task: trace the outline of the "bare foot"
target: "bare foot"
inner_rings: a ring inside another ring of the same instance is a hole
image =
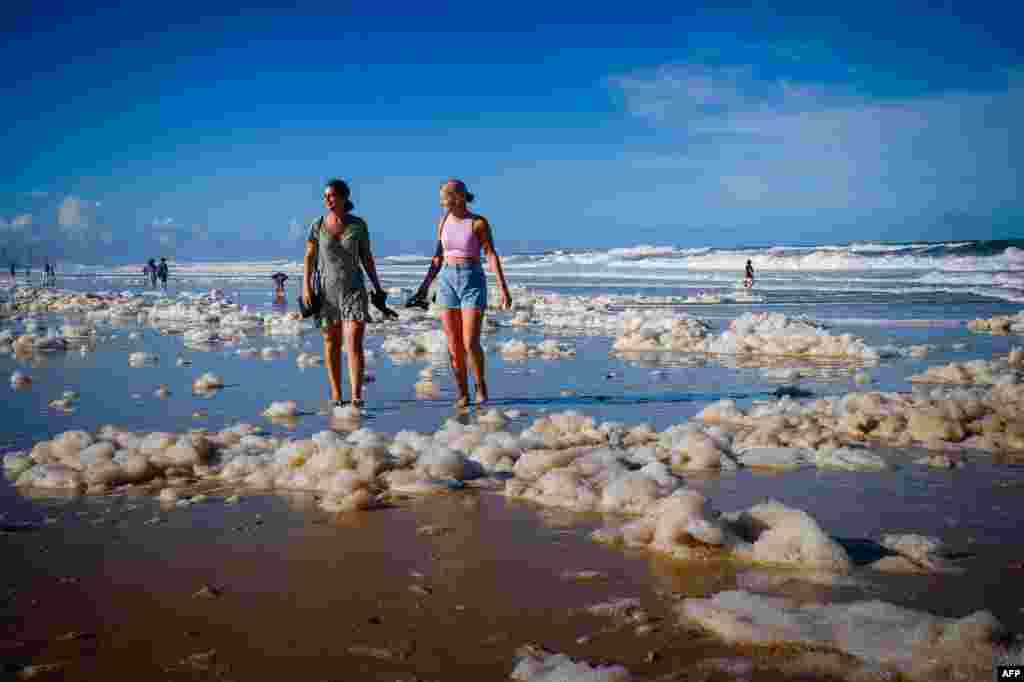
[[[361,398],[353,398],[351,402],[352,406],[358,408],[362,408],[364,405],[364,400]]]
[[[461,396],[457,398],[454,404],[455,407],[460,409],[468,407],[469,403],[469,398],[466,396]]]
[[[478,393],[476,401],[476,405],[485,405],[488,401],[488,397],[484,394]]]

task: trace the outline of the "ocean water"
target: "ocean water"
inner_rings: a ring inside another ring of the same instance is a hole
[[[827,325],[832,333],[851,333],[874,347],[930,344],[926,358],[890,357],[867,369],[872,381],[858,385],[851,363],[818,363],[800,387],[816,395],[836,395],[859,390],[913,390],[906,378],[932,365],[1008,352],[1015,338],[970,334],[965,321],[1018,312],[1024,293],[1024,243],[958,242],[939,244],[861,244],[726,250],[641,246],[603,251],[571,251],[502,257],[508,280],[516,292],[612,297],[612,310],[657,308],[702,317],[719,333],[744,312],[768,311],[808,317]],[[203,352],[184,349],[181,339],[132,322],[115,330],[94,353],[39,356],[30,370],[36,382],[30,391],[13,391],[0,410],[5,427],[0,439],[9,448],[69,428],[93,429],[107,422],[138,428],[176,430],[198,426],[213,428],[245,419],[283,430],[258,415],[273,400],[295,400],[311,414],[287,426],[298,435],[324,429],[327,417],[315,415],[328,398],[324,367],[298,368],[294,359],[300,351],[322,354],[322,342],[315,330],[298,337],[249,337],[244,343]],[[484,336],[493,405],[526,412],[525,423],[541,411],[576,409],[604,420],[649,423],[659,430],[689,418],[709,403],[726,396],[744,402],[770,397],[780,384],[764,374],[766,367],[807,367],[806,361],[761,358],[745,362],[680,353],[612,353],[612,338],[561,330],[502,326]],[[373,383],[367,385],[367,427],[393,433],[405,428],[430,432],[453,415],[454,388],[444,359],[397,360],[380,351],[385,336],[397,332],[371,324],[366,340]],[[185,297],[217,289],[254,311],[294,310],[302,271],[297,261],[173,263],[168,295]],[[85,291],[122,291],[156,296],[135,267],[62,266],[59,287]],[[378,257],[378,270],[395,306],[417,286],[429,263],[425,256]],[[498,344],[513,338],[535,343],[553,337],[576,348],[574,358],[510,360],[495,352]],[[191,380],[206,370],[223,375],[230,385],[211,399],[196,398],[189,389]],[[747,258],[754,262],[757,278],[753,293],[764,300],[753,303],[733,302]],[[433,399],[418,399],[413,389],[419,371],[432,363],[442,392]],[[47,403],[69,387],[83,395],[74,413],[55,413]],[[241,347],[284,346],[284,356],[271,360],[239,357],[237,350]],[[155,367],[129,368],[126,355],[139,349],[159,354],[162,362]],[[290,274],[285,304],[275,304],[269,275],[279,270]],[[719,304],[684,304],[684,298],[704,293],[720,295]],[[0,369],[8,375],[21,365],[13,356],[1,356]],[[152,393],[162,383],[172,391],[169,399],[156,399]],[[178,356],[192,359],[191,367],[176,367]]]
[[[613,310],[645,309],[687,313],[705,319],[716,335],[746,312],[779,312],[820,321],[834,334],[850,333],[876,348],[929,345],[924,358],[895,353],[871,364],[760,357],[747,359],[680,353],[618,353],[610,336],[580,330],[509,326],[510,312],[492,313],[499,325],[484,335],[492,406],[523,413],[504,428],[515,433],[546,413],[575,410],[604,421],[650,425],[658,431],[683,422],[714,401],[730,397],[742,405],[773,398],[780,387],[796,384],[811,397],[837,396],[857,391],[915,391],[908,378],[932,366],[1004,354],[1024,339],[971,333],[966,321],[1019,312],[1024,293],[1024,244],[962,242],[942,244],[876,244],[729,250],[650,247],[506,256],[502,259],[515,296],[546,294],[605,299]],[[1024,629],[1024,609],[1006,596],[1007,581],[1020,578],[1007,567],[1019,559],[1020,508],[1015,501],[1024,482],[1024,466],[972,456],[963,470],[935,470],[912,464],[917,452],[894,454],[895,469],[881,473],[811,470],[782,474],[750,470],[686,475],[686,486],[698,489],[720,510],[740,509],[771,498],[807,511],[833,536],[855,543],[893,533],[937,535],[965,558],[966,574],[946,576],[876,576],[856,586],[818,586],[769,572],[704,569],[592,545],[586,534],[609,520],[538,508],[484,493],[362,514],[327,528],[310,495],[284,492],[246,502],[247,515],[258,511],[286,529],[269,541],[283,558],[307,551],[310,565],[340,552],[363,542],[365,556],[386,556],[373,535],[420,514],[437,514],[480,498],[485,513],[465,516],[475,529],[472,545],[487,556],[492,524],[506,529],[510,518],[523,527],[514,547],[518,566],[546,566],[552,594],[564,594],[556,569],[607,565],[631,576],[614,587],[624,594],[647,594],[658,587],[701,596],[709,589],[765,589],[765,578],[779,583],[771,591],[815,600],[881,599],[951,617],[986,607],[1011,629]],[[254,335],[206,350],[187,349],[179,336],[133,320],[100,324],[102,340],[83,353],[36,354],[31,360],[0,353],[0,375],[27,372],[34,380],[27,390],[0,385],[0,455],[67,431],[113,424],[138,432],[220,428],[246,421],[278,436],[303,437],[328,428],[351,429],[328,418],[326,369],[296,366],[299,352],[323,353],[322,341],[315,329],[296,336]],[[444,357],[396,358],[381,350],[386,337],[411,332],[395,325],[370,324],[366,335],[369,374],[363,427],[390,434],[405,430],[433,433],[449,418],[473,424],[477,411],[455,412],[454,387]],[[171,540],[144,522],[164,511],[155,500],[131,501],[140,518],[120,521],[133,540],[118,545],[101,525],[94,542],[120,548],[124,560],[109,571],[127,573],[149,553],[168,567],[208,560],[203,576],[233,562],[235,553],[252,552],[255,566],[267,540],[232,537],[229,551],[216,553],[242,512],[216,504],[170,514]],[[255,312],[294,311],[301,271],[296,260],[222,263],[173,263],[167,296],[184,299],[216,289]],[[0,482],[0,518],[34,522],[63,513],[52,533],[74,531],[77,516],[94,513],[95,501],[60,502],[52,491],[18,491]],[[148,288],[137,267],[62,266],[57,286],[66,290],[163,295]],[[396,307],[418,284],[428,264],[422,256],[378,257],[378,269]],[[496,352],[500,343],[516,338],[531,344],[554,338],[576,350],[572,357],[511,359]],[[296,419],[271,421],[260,414],[272,401],[296,400],[304,414]],[[207,398],[192,394],[191,382],[205,371],[220,374],[228,385]],[[757,302],[734,302],[747,258],[755,264]],[[508,590],[515,603],[508,611],[531,614],[549,599]],[[439,393],[424,399],[413,389],[421,369],[433,366]],[[484,594],[495,590],[460,546],[446,566],[472,567]],[[269,275],[279,270],[290,273],[285,304],[275,303]],[[285,579],[309,601],[326,576]],[[14,551],[16,569],[33,573],[49,556]],[[48,403],[70,389],[80,394],[72,411],[53,410]],[[239,356],[239,348],[281,348],[273,360]],[[160,357],[156,365],[129,367],[128,355],[141,350]],[[373,570],[404,575],[403,561],[392,557]],[[805,373],[799,380],[778,381],[769,371],[789,368]],[[209,546],[190,545],[196,526],[215,536]],[[721,304],[689,304],[684,300],[702,293],[717,294]],[[0,329],[23,331],[25,320],[0,320]],[[36,322],[56,329],[65,319],[44,314]],[[58,557],[76,548],[54,540]],[[552,626],[571,648],[574,637]],[[153,394],[163,384],[171,393],[164,399]],[[521,628],[524,637],[539,627],[531,622]],[[595,586],[593,601],[604,595],[607,586]],[[281,511],[295,499],[304,501],[292,511]],[[329,565],[347,566],[345,553]],[[296,534],[315,538],[296,545]],[[473,598],[458,591],[459,604]]]
[[[509,283],[530,288],[590,295],[600,293],[684,296],[704,292],[728,295],[741,288],[744,264],[751,259],[757,275],[756,291],[772,307],[786,304],[828,306],[925,305],[958,306],[1001,302],[1024,303],[1024,240],[891,244],[863,243],[811,246],[781,246],[733,249],[664,247],[643,245],[600,251],[570,250],[533,254],[503,254],[502,261]],[[301,254],[297,247],[293,257],[267,261],[215,262],[172,262],[173,275],[200,286],[237,287],[246,282],[265,282],[276,270],[291,274],[293,285],[301,272]],[[416,287],[426,270],[429,258],[424,254],[377,257],[386,286]],[[99,276],[114,282],[141,280],[142,262],[135,266],[105,267],[82,265],[62,266],[62,275]]]

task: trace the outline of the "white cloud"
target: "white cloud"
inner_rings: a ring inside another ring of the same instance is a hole
[[[864,216],[880,210],[914,216],[965,207],[984,213],[1000,207],[1024,210],[1018,188],[1024,184],[1019,160],[1024,153],[1024,81],[1009,71],[1005,89],[987,92],[946,92],[907,98],[868,98],[847,88],[780,79],[760,80],[752,68],[720,68],[682,64],[608,79],[624,96],[627,110],[669,134],[673,144],[662,153],[635,156],[631,163],[635,171],[661,175],[660,186],[665,187],[664,177],[676,177],[673,199],[731,222],[756,222],[765,215],[810,215],[820,208]],[[597,213],[613,210],[612,206],[595,205]]]
[[[83,209],[86,203],[74,196],[66,196],[62,201],[58,209],[58,224],[64,227],[76,227],[81,225],[84,221]]]
[[[57,222],[64,236],[85,245],[93,238],[93,234],[98,222],[98,202],[91,201],[67,194],[57,208]]]

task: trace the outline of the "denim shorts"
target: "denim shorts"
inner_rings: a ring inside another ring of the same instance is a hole
[[[487,306],[487,282],[482,265],[478,262],[454,265],[446,263],[440,274],[437,303],[443,308],[453,309],[476,308],[485,310]]]

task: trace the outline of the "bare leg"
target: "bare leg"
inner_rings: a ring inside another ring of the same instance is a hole
[[[362,400],[362,394],[364,374],[365,360],[363,343],[366,323],[359,321],[348,321],[344,322],[346,348],[350,385],[353,404],[360,404]]]
[[[340,361],[342,326],[340,322],[331,325],[323,330],[325,345],[325,361],[330,385],[332,401],[341,401]]]
[[[463,344],[463,328],[462,311],[458,309],[445,309],[442,313],[442,323],[448,341],[449,357],[458,392],[457,404],[461,406],[468,404],[468,388],[466,360],[466,350]]]
[[[485,359],[480,340],[484,311],[479,308],[467,308],[462,310],[462,332],[463,344],[467,351],[470,367],[472,368],[477,389],[477,403],[485,403],[489,398],[485,375]]]

